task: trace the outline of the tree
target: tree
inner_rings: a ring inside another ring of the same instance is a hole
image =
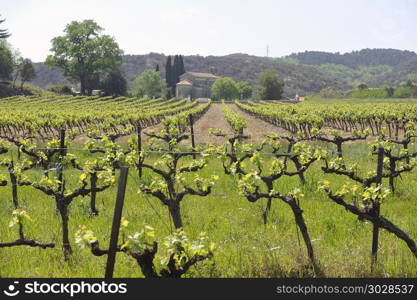
[[[247,99],[251,97],[252,95],[252,89],[248,84],[246,81],[242,81],[237,83],[237,86],[239,97],[243,99]]]
[[[156,67],[155,71],[158,72],[160,72],[159,64],[157,64]]]
[[[185,69],[182,56],[180,55],[176,55],[174,59],[174,64],[173,69],[175,82],[174,86],[175,88],[175,84],[179,82],[180,80],[180,76],[185,73]]]
[[[113,38],[107,35],[100,35],[103,29],[96,23],[92,20],[85,20],[81,22],[74,21],[67,25],[64,31],[66,35],[55,37],[52,41],[52,49],[53,55],[49,55],[45,63],[49,66],[56,66],[64,69],[64,75],[69,78],[80,82],[81,94],[91,93],[92,88],[91,84],[95,81],[99,75],[116,69],[122,62],[121,56],[123,52]]]
[[[101,88],[105,93],[106,95],[117,96],[123,95],[126,93],[127,89],[127,82],[126,80],[120,71],[112,71],[107,74],[105,78],[101,84]]]
[[[185,73],[185,69],[182,56],[180,55],[176,55],[175,54],[173,62],[170,55],[169,57],[168,55],[165,71],[166,69],[166,82],[169,89],[170,96],[171,96],[175,95],[176,91],[176,85],[180,80],[180,76]]]
[[[389,97],[392,97],[394,95],[395,89],[392,87],[386,87],[386,91]]]
[[[410,87],[410,88],[414,86],[413,82],[411,80],[407,80],[407,81],[404,86],[405,87]]]
[[[185,71],[184,66],[182,60],[179,55],[175,55],[173,63],[172,72],[172,85],[171,87],[172,91],[172,95],[175,95],[176,93],[176,85],[179,81],[180,83],[180,77]]]
[[[368,89],[368,86],[365,84],[363,83],[359,85],[358,88],[359,89]]]
[[[13,55],[13,81],[12,86],[13,88],[17,87],[15,85],[18,78],[21,74],[24,59],[21,56],[19,52],[15,52]]]
[[[25,82],[33,80],[36,76],[34,65],[30,59],[27,58],[23,60],[20,74],[21,82],[21,88],[23,91],[23,86]]]
[[[183,58],[183,56],[181,55],[179,55],[179,76],[180,76],[186,72],[185,69]]]
[[[12,74],[14,66],[14,60],[12,52],[6,42],[0,40],[0,79],[6,80],[10,80],[12,78]]]
[[[10,37],[11,34],[7,32],[7,29],[0,29],[0,39],[5,39],[9,37]],[[6,20],[4,19],[0,19],[0,24],[4,22]]]
[[[175,88],[175,84],[179,82],[179,74],[178,76],[179,70],[179,59],[178,55],[175,55],[174,57],[172,71],[172,86],[174,90]]]
[[[166,93],[167,87],[166,82],[161,78],[160,73],[150,69],[143,72],[135,79],[134,84],[134,95],[138,97],[147,97],[151,98],[164,97]]]
[[[223,78],[218,78],[214,83],[211,89],[212,97],[219,100],[222,99],[228,100],[232,100],[239,97],[239,92],[236,83],[232,78],[228,77],[221,77]]]
[[[171,56],[168,56],[166,63],[165,69],[166,71],[166,84],[169,89],[169,98],[171,94],[170,92],[172,87],[173,78],[172,80],[172,63]]]
[[[259,77],[257,89],[258,98],[262,100],[280,100],[283,92],[284,84],[283,80],[279,77],[275,71],[270,69],[261,73]]]

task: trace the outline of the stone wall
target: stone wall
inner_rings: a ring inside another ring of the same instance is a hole
[[[192,88],[194,88],[190,85],[178,85],[176,88],[176,92],[177,98],[182,99],[186,98],[187,100],[190,96],[190,98],[193,98],[193,93]]]
[[[197,77],[187,73],[180,76],[180,81],[186,80],[192,83],[192,86],[187,86],[181,85],[177,86],[177,98],[186,98],[191,97],[191,99],[204,98],[211,98],[211,87],[215,81],[215,78]]]

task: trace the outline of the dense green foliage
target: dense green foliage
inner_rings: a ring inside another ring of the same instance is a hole
[[[353,98],[374,98],[378,99],[383,98],[388,98],[388,93],[386,89],[384,88],[375,88],[371,89],[367,88],[359,88],[352,91],[351,96]]]
[[[101,88],[105,94],[106,95],[117,96],[121,96],[126,94],[127,90],[127,84],[126,80],[123,75],[120,71],[112,71],[107,74],[104,79],[101,83]]]
[[[13,55],[10,49],[10,48],[5,41],[0,40],[0,79],[3,80],[9,80],[12,78],[12,74],[14,66],[14,62]]]
[[[171,57],[172,56],[168,56],[165,66],[165,75],[167,86],[169,89],[169,97],[171,96],[175,96],[176,90],[176,85],[180,80],[180,76],[185,73],[185,70],[184,63],[182,55],[175,55],[174,58],[173,63]],[[157,64],[157,70],[155,71],[159,72],[159,64]]]
[[[145,70],[135,79],[133,93],[137,97],[144,97],[154,98],[165,97],[167,89],[166,82],[161,78],[160,73],[153,70]]]
[[[274,70],[268,69],[260,74],[260,75],[257,87],[257,97],[262,100],[277,100],[281,99],[284,87],[284,82],[277,74]]]
[[[22,65],[19,73],[20,77],[21,85],[21,89],[22,89],[25,82],[32,81],[36,76],[35,70],[31,60],[29,59],[25,59],[22,61]]]
[[[241,99],[247,99],[251,97],[253,92],[252,89],[249,84],[245,81],[242,81],[237,83],[237,87],[239,96]]]
[[[231,78],[227,77],[223,77],[217,79],[212,86],[211,90],[212,96],[213,99],[220,100],[222,99],[227,100],[232,100],[238,98],[239,94],[239,91],[236,82]]]
[[[81,22],[74,21],[67,25],[65,29],[65,35],[56,37],[52,41],[52,49],[53,55],[47,56],[46,65],[59,67],[64,70],[64,75],[72,80],[77,80],[80,84],[80,89],[82,94],[91,93],[92,90],[98,86],[99,76],[107,72],[115,70],[121,63],[121,56],[123,52],[113,38],[107,35],[101,35],[103,29],[96,23],[92,20],[85,20]]]

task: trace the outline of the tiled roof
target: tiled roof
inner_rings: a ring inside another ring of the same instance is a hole
[[[206,78],[214,78],[212,79],[219,78],[215,75],[210,73],[208,73],[192,72],[187,72],[184,74],[189,74],[195,77]]]
[[[178,83],[176,84],[179,85],[187,86],[191,86],[193,85],[192,82],[191,82],[187,80],[183,80]]]

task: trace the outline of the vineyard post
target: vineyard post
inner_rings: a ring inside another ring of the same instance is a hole
[[[58,180],[60,183],[60,188],[62,191],[63,187],[63,159],[66,154],[65,145],[65,129],[61,129],[60,132],[60,158],[59,163],[60,161],[60,165],[57,169]]]
[[[118,188],[112,225],[110,242],[105,273],[105,278],[109,279],[113,277],[113,274],[116,256],[119,231],[120,231],[120,224],[121,220],[125,194],[126,186],[128,171],[128,167],[122,166],[120,169],[120,175],[118,184]]]
[[[18,183],[17,182],[17,178],[14,172],[14,161],[12,160],[10,164],[9,171],[9,175],[11,183],[12,195],[12,197],[13,203],[16,209],[19,207],[18,194],[17,187]]]
[[[377,223],[374,223],[373,226],[372,252],[371,272],[372,271],[373,273],[374,265],[377,260],[378,245],[379,235],[379,227]],[[377,161],[377,172],[376,185],[379,186],[382,184],[383,161],[384,157],[384,148],[379,146],[377,156],[378,154]],[[378,218],[380,214],[380,203],[376,202],[373,207],[373,213],[376,218]]]
[[[95,190],[97,186],[97,183],[98,177],[96,172],[92,172],[94,173],[91,173],[90,181],[90,185],[92,190],[91,192],[90,205],[90,212],[92,216],[97,216],[99,213],[96,207],[96,197],[97,193]]]
[[[195,151],[195,140],[194,135],[193,122],[193,118],[192,114],[189,114],[189,120],[191,135],[191,140],[193,152]],[[193,159],[196,159],[196,157],[194,153],[193,155]]]
[[[60,132],[60,147],[61,157],[66,156],[65,141],[65,131],[66,133],[65,129],[61,129]]]
[[[142,129],[140,124],[138,124],[137,129],[137,133],[138,145],[137,143],[138,148],[139,162],[138,168],[139,174],[139,178],[143,177],[142,176],[141,156],[140,158],[140,156],[142,152],[142,148],[141,133]]]

